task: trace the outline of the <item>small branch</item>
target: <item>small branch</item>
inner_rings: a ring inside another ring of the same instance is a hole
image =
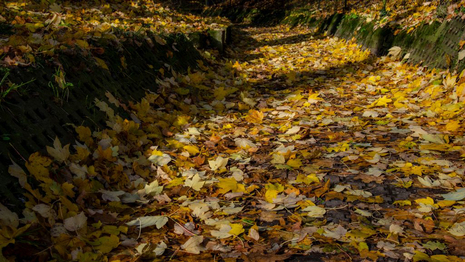
[[[10,142],[9,144],[21,158],[26,162],[28,162],[19,152]]]
[[[142,227],[141,226],[141,222],[140,218],[138,218],[139,224],[139,232],[138,236],[136,240],[138,240],[139,239],[141,235],[141,231]]]
[[[345,251],[344,251],[340,245],[338,245],[340,244],[336,245],[343,253],[349,257],[349,258],[351,262],[353,260],[351,256]]]
[[[169,218],[179,226],[187,233],[192,236],[195,236],[198,235],[194,233],[189,230],[181,224],[169,216],[166,216]]]
[[[169,260],[170,262],[177,253],[180,249],[179,247],[178,249],[174,251],[174,253],[170,256]]]

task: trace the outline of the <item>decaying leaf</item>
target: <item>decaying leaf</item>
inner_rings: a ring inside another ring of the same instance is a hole
[[[185,251],[185,252],[193,254],[201,254],[199,253],[205,249],[202,245],[201,245],[204,239],[203,236],[194,236],[190,238],[180,247]]]
[[[69,144],[62,147],[60,140],[56,137],[53,144],[54,147],[52,148],[47,146],[47,152],[58,161],[60,162],[64,162],[65,161],[69,158],[70,154],[69,149]]]
[[[11,211],[6,207],[4,205],[0,204],[0,220],[4,226],[8,226],[13,228],[17,228],[19,225],[19,219],[17,214]]]
[[[451,228],[449,229],[449,233],[453,234],[452,235],[460,237],[465,236],[465,222],[459,222],[461,223],[457,223],[453,224]]]
[[[218,172],[224,171],[224,168],[225,170],[227,163],[228,165],[229,158],[224,158],[220,156],[219,156],[214,160],[209,160],[209,164],[211,169],[214,171],[220,171]]]
[[[200,174],[195,174],[192,178],[192,179],[187,178],[184,184],[185,186],[190,187],[195,190],[198,191],[202,188],[205,183],[205,181],[202,181],[199,175]]]
[[[168,221],[168,218],[165,216],[143,216],[145,217],[140,217],[131,221],[126,223],[126,225],[131,226],[136,226],[141,229],[147,227],[149,227],[155,225],[157,229],[159,229],[165,225]]]
[[[323,217],[325,213],[326,215],[326,210],[324,208],[316,206],[309,206],[305,208],[301,211],[306,211],[307,213],[308,211],[307,216],[312,217],[318,218],[319,217]]]
[[[85,212],[82,212],[77,215],[72,217],[66,218],[64,221],[64,225],[65,229],[72,232],[77,231],[85,227],[85,226],[87,222],[87,218],[84,213]]]

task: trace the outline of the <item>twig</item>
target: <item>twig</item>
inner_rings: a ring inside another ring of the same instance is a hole
[[[280,244],[281,247],[283,247],[286,243],[298,240],[300,238],[295,238],[288,240],[283,242],[283,243]]]
[[[294,213],[292,213],[285,205],[284,208],[289,214],[294,215]]]
[[[336,210],[343,209],[349,206],[348,204],[340,207],[329,208],[326,208],[326,210]]]
[[[352,261],[353,260],[351,256],[345,251],[344,251],[340,245],[339,244],[335,245],[346,255],[349,257],[350,261]]]
[[[240,237],[237,237],[240,241],[242,245],[242,246],[245,250],[245,245],[243,241]]]
[[[178,249],[174,251],[174,253],[170,256],[169,261],[171,261],[174,256],[175,256],[180,249],[179,247]]]
[[[166,216],[169,218],[184,230],[184,231],[192,236],[196,236],[197,234],[194,233],[189,230],[181,224],[169,216]]]
[[[28,162],[19,152],[10,142],[9,144],[21,158],[26,162]]]
[[[141,226],[141,222],[140,218],[138,218],[139,224],[139,232],[138,236],[136,240],[140,238],[141,234],[141,231],[142,227]]]
[[[55,246],[53,245],[52,245],[48,247],[34,254],[34,255],[38,255],[43,252],[49,250]]]

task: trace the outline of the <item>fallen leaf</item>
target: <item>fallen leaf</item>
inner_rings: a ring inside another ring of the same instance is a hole
[[[250,123],[258,124],[262,123],[264,116],[263,112],[255,110],[249,110],[248,114],[245,118],[246,121]]]
[[[205,182],[206,181],[202,181],[199,175],[200,174],[196,174],[191,178],[193,179],[186,179],[184,184],[185,186],[190,187],[196,191],[200,191],[200,189],[204,186]]]
[[[309,206],[301,210],[309,213],[306,214],[308,215],[306,216],[318,218],[320,217],[324,217],[325,213],[326,215],[326,210],[324,208],[316,206]]]
[[[19,225],[19,219],[17,214],[11,211],[6,207],[0,203],[0,221],[2,225],[11,227],[12,228],[17,228]],[[1,243],[0,245],[1,247]]]
[[[62,147],[60,140],[56,137],[53,144],[54,146],[53,148],[47,146],[46,148],[48,153],[59,162],[63,162],[67,160],[68,159],[70,155],[69,148],[69,144]]]
[[[446,200],[457,201],[465,199],[465,188],[461,188],[455,191],[456,192],[451,192],[446,194],[442,194],[442,197]]]
[[[126,225],[131,226],[136,226],[141,229],[147,227],[155,225],[157,229],[159,229],[165,225],[168,221],[168,218],[165,216],[143,216],[145,217],[140,217],[131,221],[126,223]]]
[[[448,230],[448,232],[455,236],[456,236],[460,237],[465,236],[465,220],[464,222],[456,223]]]
[[[156,256],[160,256],[163,255],[163,254],[168,247],[166,243],[162,241],[156,246],[156,247],[153,252],[154,252]]]
[[[225,170],[227,163],[228,165],[229,158],[224,158],[220,156],[213,160],[209,160],[209,164],[212,171],[217,171],[221,172]]]
[[[84,213],[85,212],[82,212],[77,215],[72,217],[66,218],[64,221],[64,225],[65,229],[72,232],[77,231],[81,229],[85,226],[87,222],[87,218]]]
[[[202,243],[204,239],[203,236],[194,236],[190,238],[189,238],[181,247],[185,252],[193,254],[200,254],[201,251],[205,250],[205,248],[201,246]]]

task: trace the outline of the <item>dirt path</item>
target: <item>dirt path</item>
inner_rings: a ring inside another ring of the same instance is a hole
[[[52,247],[40,256],[52,255],[89,261],[100,261],[105,257],[127,261],[158,259],[162,261],[320,261],[402,261],[406,260],[461,261],[465,223],[463,213],[465,193],[461,188],[464,174],[464,91],[461,77],[407,65],[388,57],[377,58],[362,50],[353,42],[315,35],[307,29],[274,28],[237,28],[234,39],[244,39],[227,52],[230,61],[217,61],[215,67],[205,67],[202,71],[159,81],[162,88],[160,94],[151,94],[139,103],[126,106],[133,110],[132,121],[114,116],[108,104],[115,106],[120,103],[112,99],[96,104],[109,115],[109,129],[93,133],[85,127],[77,127],[79,143],[70,156],[68,149],[57,144],[48,150],[51,157],[31,155],[27,171],[39,182],[41,190],[30,190],[27,212],[29,221],[39,224],[42,231],[53,236],[47,243]]]

